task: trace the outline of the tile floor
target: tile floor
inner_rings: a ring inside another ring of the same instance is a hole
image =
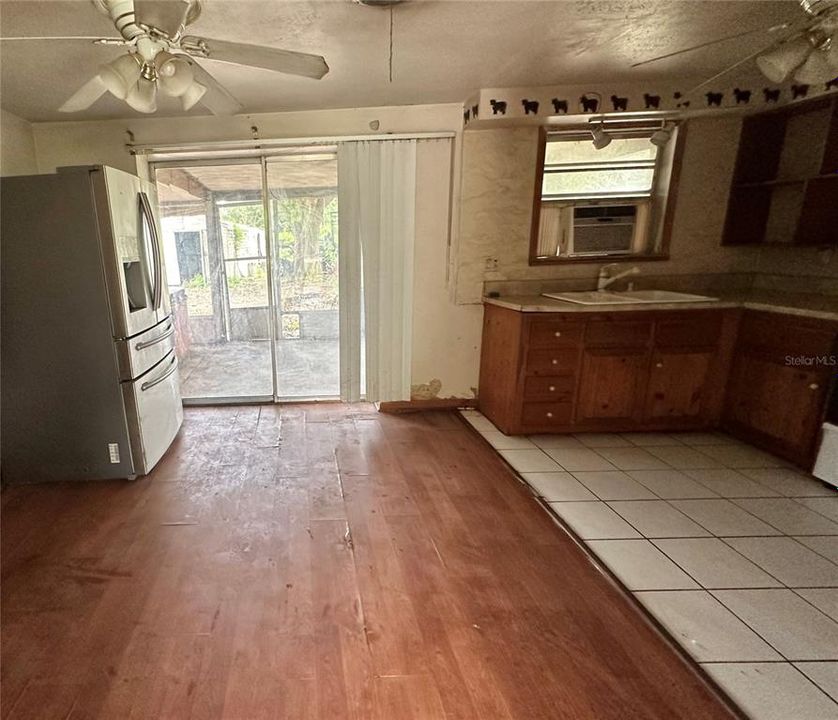
[[[727,693],[755,720],[838,720],[838,492],[765,452],[718,433],[633,433],[506,437],[476,410],[461,413],[549,507]]]

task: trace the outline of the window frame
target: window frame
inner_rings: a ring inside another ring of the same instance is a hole
[[[652,261],[669,259],[669,248],[674,210],[683,156],[686,132],[686,123],[678,123],[673,141],[668,178],[664,178],[662,167],[666,154],[663,148],[658,149],[655,158],[650,192],[618,192],[614,193],[541,196],[545,173],[551,172],[550,166],[545,166],[547,145],[551,135],[562,134],[567,140],[590,139],[591,124],[558,129],[542,126],[539,130],[539,134],[532,216],[529,258],[530,266],[554,264]],[[663,204],[658,210],[658,224],[654,227],[650,226],[647,232],[661,235],[660,249],[653,253],[622,253],[582,256],[544,256],[538,254],[542,202],[576,206],[589,205],[635,204],[648,201],[650,208],[656,202]],[[660,125],[645,121],[614,123],[612,132],[619,137],[649,137]],[[642,161],[613,161],[613,165],[625,167],[641,165],[648,169],[649,164]],[[579,167],[595,165],[591,163],[576,162],[567,164],[574,172]],[[606,123],[606,132],[611,129]]]

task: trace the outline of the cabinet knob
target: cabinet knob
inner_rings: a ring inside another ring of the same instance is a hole
[[[551,362],[553,365],[557,365],[558,363],[558,359],[555,359],[555,358],[551,360]]]
[[[556,331],[555,333],[554,331],[554,336],[557,337],[561,337],[561,333],[562,334],[560,331]]]
[[[547,412],[546,415],[548,418],[552,418],[553,417],[553,413],[551,412]]]
[[[556,388],[552,384],[551,386],[550,384],[549,389],[550,392],[554,392]]]
[[[815,390],[819,389],[819,384],[817,383],[812,383],[809,385],[809,389],[814,391]]]
[[[656,362],[656,368],[661,368],[663,367],[663,363],[662,362],[658,362],[657,364]]]

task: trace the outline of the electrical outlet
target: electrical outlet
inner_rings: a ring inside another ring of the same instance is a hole
[[[488,256],[484,258],[484,269],[488,271],[494,271],[498,269],[498,264],[499,262],[497,256]]]

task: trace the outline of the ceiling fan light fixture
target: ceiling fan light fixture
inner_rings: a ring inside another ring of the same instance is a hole
[[[834,55],[827,42],[826,47],[817,48],[811,52],[807,59],[795,72],[794,77],[798,82],[811,85],[828,82],[834,78],[838,73],[838,69],[830,62],[830,55]]]
[[[191,109],[204,95],[207,91],[206,86],[194,80],[193,82],[184,94],[180,95],[183,108],[186,111]]]
[[[612,137],[604,131],[603,127],[601,125],[598,127],[591,128],[592,140],[594,147],[598,150],[603,149],[611,143]]]
[[[171,97],[179,97],[185,94],[194,82],[194,74],[188,60],[166,52],[160,52],[156,58],[159,89],[165,94]]]
[[[761,72],[772,82],[779,83],[786,79],[790,73],[803,63],[812,51],[812,45],[807,36],[801,35],[780,44],[773,49],[764,53],[755,59]]]
[[[128,53],[107,64],[100,67],[99,76],[109,92],[116,97],[124,100],[129,92],[139,79],[141,72],[141,65],[134,53]]]
[[[125,98],[126,103],[134,109],[140,112],[148,114],[155,112],[157,108],[156,103],[156,83],[141,77],[128,93]]]

